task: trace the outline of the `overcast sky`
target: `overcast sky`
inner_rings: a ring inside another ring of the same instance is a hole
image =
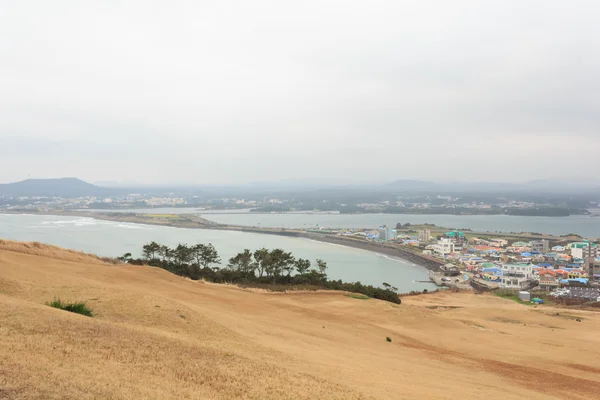
[[[136,181],[142,183],[243,183],[261,181],[383,182],[398,179],[514,181],[547,178],[597,178],[600,153],[600,1],[553,0],[327,1],[225,1],[18,1],[0,4],[0,182],[73,175],[89,181]]]

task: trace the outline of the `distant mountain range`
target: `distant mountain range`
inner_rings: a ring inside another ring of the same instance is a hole
[[[63,197],[67,198],[91,196],[108,196],[113,195],[119,190],[96,186],[76,178],[61,178],[59,179],[30,179],[14,183],[4,184],[0,184],[0,195],[12,197]]]
[[[61,197],[70,198],[90,196],[97,197],[122,195],[129,193],[142,193],[156,195],[163,195],[167,193],[177,193],[181,195],[194,195],[198,194],[232,196],[263,192],[267,193],[288,192],[325,192],[337,191],[354,193],[359,192],[410,193],[519,193],[546,193],[567,194],[600,193],[600,185],[592,183],[586,185],[579,183],[561,181],[539,180],[524,183],[458,182],[437,183],[433,182],[416,180],[398,180],[387,184],[357,185],[304,185],[284,183],[235,185],[133,185],[127,186],[113,182],[105,182],[103,186],[94,185],[76,178],[62,178],[58,179],[30,179],[19,182],[6,184],[0,184],[0,196],[17,197]]]

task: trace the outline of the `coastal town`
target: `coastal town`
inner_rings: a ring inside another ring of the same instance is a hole
[[[370,242],[404,247],[429,259],[433,258],[439,260],[439,268],[431,268],[430,279],[438,285],[446,287],[471,290],[489,290],[508,289],[523,292],[524,298],[528,297],[524,293],[528,291],[545,291],[555,298],[576,301],[600,301],[600,244],[582,238],[574,242],[568,237],[558,239],[554,237],[526,241],[500,237],[479,237],[470,232],[455,230],[440,232],[439,227],[423,225],[416,226],[398,224],[395,230],[383,225],[377,229],[328,231],[328,234],[346,237],[357,237]]]

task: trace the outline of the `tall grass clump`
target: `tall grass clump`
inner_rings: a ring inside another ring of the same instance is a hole
[[[59,299],[55,299],[48,303],[49,306],[55,308],[79,314],[86,316],[92,317],[93,315],[92,311],[87,306],[84,302],[66,303],[63,302]]]

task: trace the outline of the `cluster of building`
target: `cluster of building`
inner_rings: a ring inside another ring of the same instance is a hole
[[[457,275],[463,279],[474,279],[488,283],[494,288],[523,289],[537,288],[550,291],[566,287],[587,287],[600,285],[600,246],[586,240],[553,246],[549,240],[543,239],[526,242],[520,241],[510,243],[504,238],[483,239],[475,237],[467,238],[463,231],[451,231],[433,238],[431,231],[426,229],[417,231],[415,235],[398,234],[396,230],[382,226],[371,230],[344,230],[336,233],[342,235],[363,236],[366,240],[393,242],[419,249],[423,253],[446,261],[447,265],[453,267]]]
[[[485,240],[476,238],[465,240],[463,232],[448,232],[435,243],[425,247],[425,252],[453,263],[475,278],[495,284],[498,288],[525,289],[536,287],[549,291],[566,286],[587,286],[591,284],[600,284],[600,247],[588,241],[575,242],[551,247],[549,240],[536,240],[528,242],[515,242],[510,244],[504,239]]]
[[[131,194],[120,196],[87,196],[70,198],[58,197],[20,197],[7,199],[0,205],[0,209],[10,210],[35,211],[44,211],[54,209],[118,209],[150,207],[169,207],[182,206],[187,203],[186,199],[182,197],[172,196],[156,196],[137,194]]]

